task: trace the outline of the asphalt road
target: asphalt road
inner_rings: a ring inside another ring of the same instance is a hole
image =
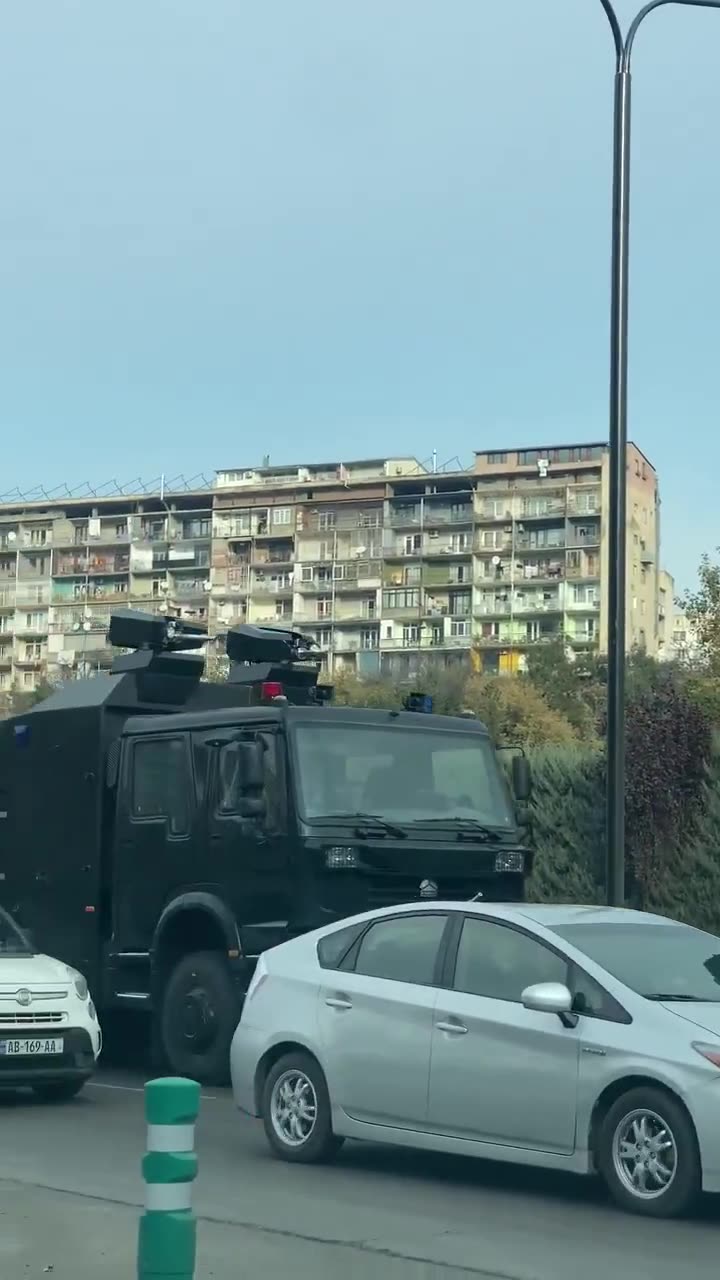
[[[321,1271],[369,1280],[382,1270],[389,1280],[469,1273],[504,1280],[606,1280],[609,1274],[652,1280],[705,1278],[717,1265],[720,1205],[708,1199],[692,1222],[650,1222],[624,1215],[605,1202],[602,1191],[591,1182],[491,1165],[476,1160],[411,1153],[378,1146],[347,1144],[335,1166],[312,1168],[287,1166],[269,1157],[259,1125],[237,1114],[226,1091],[214,1090],[204,1093],[198,1130],[200,1171],[194,1202],[200,1219],[200,1243],[206,1235],[209,1253],[196,1279],[241,1277],[261,1265],[266,1279],[319,1276]],[[67,1239],[75,1220],[56,1198],[44,1204],[42,1188],[67,1192],[67,1207],[87,1206],[76,1218],[86,1252],[93,1205],[101,1223],[114,1205],[118,1215],[141,1203],[140,1161],[144,1137],[142,1076],[115,1071],[103,1073],[74,1103],[50,1107],[21,1096],[0,1099],[0,1178],[7,1186],[0,1198],[0,1267],[4,1280],[15,1280],[15,1272],[2,1262],[2,1240],[14,1206],[33,1205],[26,1215],[36,1236],[43,1231],[43,1219],[60,1223]],[[42,1241],[56,1280],[64,1276],[60,1247],[54,1260],[50,1238]],[[132,1234],[137,1215],[133,1211],[123,1230]],[[28,1262],[18,1276],[35,1275]],[[98,1277],[117,1273],[97,1267]]]

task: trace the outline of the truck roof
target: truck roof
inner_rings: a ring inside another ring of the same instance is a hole
[[[489,732],[483,723],[468,717],[427,714],[378,708],[358,708],[343,706],[316,706],[270,703],[258,706],[246,707],[208,708],[190,712],[132,716],[124,723],[122,736],[169,731],[185,731],[195,729],[272,721],[304,723],[339,723],[380,726],[390,722],[408,727],[452,731],[487,737]]]

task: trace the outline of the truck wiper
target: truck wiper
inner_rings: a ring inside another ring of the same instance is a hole
[[[357,820],[360,828],[366,825],[373,825],[378,829],[397,838],[407,839],[407,832],[398,826],[376,814],[361,812],[339,812],[322,815],[323,818],[336,819],[350,819]]]
[[[717,1003],[719,999],[714,999],[692,994],[681,993],[643,992],[642,996],[649,1000],[659,1002],[685,1002],[708,1003]]]
[[[415,820],[410,824],[413,828],[428,826],[444,826],[450,828],[457,828],[476,834],[479,838],[487,840],[499,835],[499,830],[488,826],[476,819],[464,817],[453,817],[449,816],[444,818],[424,819]]]

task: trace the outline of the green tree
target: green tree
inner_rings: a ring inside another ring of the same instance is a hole
[[[695,591],[687,591],[678,599],[678,603],[683,610],[694,632],[702,665],[714,675],[720,675],[720,564],[712,560],[708,554],[704,554],[701,559],[698,574],[698,585]]]
[[[572,659],[563,640],[560,638],[549,643],[530,647],[527,656],[525,677],[543,696],[549,705],[563,716],[584,736],[595,735],[603,697],[603,677],[595,654],[580,653]]]

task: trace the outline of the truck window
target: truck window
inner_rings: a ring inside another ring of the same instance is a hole
[[[161,738],[134,742],[132,762],[132,812],[134,820],[167,820],[172,835],[185,835],[189,832],[190,802],[192,783],[185,741],[181,738]]]

